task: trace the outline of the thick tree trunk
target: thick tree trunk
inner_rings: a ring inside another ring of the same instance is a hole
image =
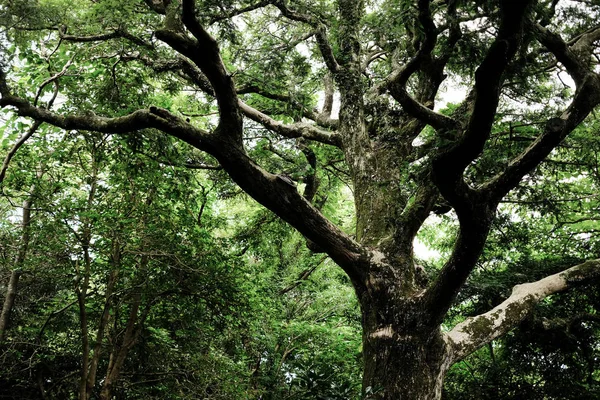
[[[389,300],[382,302],[371,294],[363,297],[362,305],[363,317],[363,357],[364,361],[363,382],[363,393],[365,399],[440,400],[444,377],[451,363],[451,350],[439,327],[428,327],[422,323],[427,320],[422,305],[415,301],[399,299],[392,304]]]
[[[364,359],[363,390],[366,399],[390,400],[394,399],[411,400],[439,400],[441,396],[444,377],[449,366],[450,359],[447,355],[446,346],[441,334],[405,336],[396,332],[391,328],[381,328],[363,336],[363,355]]]

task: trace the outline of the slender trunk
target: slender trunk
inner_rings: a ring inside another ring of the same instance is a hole
[[[90,368],[90,351],[88,321],[88,317],[85,304],[91,276],[91,265],[92,261],[90,253],[90,249],[92,234],[92,221],[85,217],[81,235],[79,238],[83,251],[83,260],[84,266],[83,277],[81,277],[81,272],[78,270],[80,285],[76,288],[76,292],[79,308],[79,315],[82,345],[82,361],[80,378],[78,394],[79,400],[88,400],[91,394],[88,391],[88,379]],[[88,196],[86,208],[88,211],[92,210],[96,192],[97,184],[98,166],[93,159],[92,179]]]
[[[107,370],[99,397],[102,400],[108,400],[112,398],[112,394],[115,383],[118,381],[129,352],[137,342],[144,323],[150,311],[153,302],[149,301],[140,316],[140,308],[142,304],[142,294],[138,288],[131,298],[129,314],[124,334],[120,345],[115,341]],[[142,274],[147,268],[150,258],[146,255],[142,255],[139,266],[138,273]]]
[[[87,294],[87,290],[89,283],[89,276],[90,270],[88,249],[84,247],[84,259],[85,267],[84,265],[85,275],[81,287],[76,290],[79,308],[79,316],[82,344],[82,361],[79,388],[79,400],[88,400],[87,389],[87,380],[89,368],[89,359],[90,353],[89,336],[87,316],[85,301]]]
[[[4,341],[6,330],[10,319],[10,315],[14,306],[17,293],[19,279],[21,274],[21,270],[25,260],[30,238],[29,230],[30,230],[32,199],[35,191],[35,184],[31,188],[31,195],[23,202],[23,206],[21,226],[22,230],[20,247],[15,262],[15,267],[11,273],[7,291],[1,314],[0,315],[0,342]],[[41,177],[42,173],[38,173],[38,178]]]
[[[86,388],[88,400],[96,383],[96,376],[102,350],[102,345],[104,338],[106,327],[109,321],[110,311],[112,303],[111,299],[118,276],[118,270],[114,268],[109,277],[105,298],[105,303],[103,312],[98,329],[96,337],[96,342],[94,346],[93,355],[90,364],[87,380],[87,386]]]
[[[4,341],[5,332],[8,325],[9,320],[12,309],[13,309],[17,292],[18,283],[21,273],[20,269],[14,269],[11,273],[7,290],[5,299],[0,317],[0,342]]]
[[[126,328],[121,345],[111,357],[111,362],[107,371],[100,394],[100,400],[108,400],[112,398],[112,390],[119,377],[128,354],[130,350],[137,341],[141,329],[138,325],[139,318],[138,313],[141,303],[141,293],[138,292],[133,295],[132,301]]]

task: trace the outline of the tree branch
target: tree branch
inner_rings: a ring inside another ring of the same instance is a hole
[[[277,121],[244,103],[240,99],[239,103],[241,111],[249,118],[271,130],[287,138],[303,138],[339,147],[341,146],[341,139],[338,135],[319,128],[315,125],[304,123],[284,124]]]
[[[290,184],[280,176],[272,174],[264,170],[248,157],[241,144],[229,135],[221,135],[217,132],[209,133],[201,130],[172,114],[167,110],[155,107],[137,111],[122,117],[110,118],[100,117],[93,114],[62,116],[45,109],[31,106],[28,102],[9,93],[3,70],[0,67],[0,93],[4,94],[0,102],[0,108],[9,106],[16,107],[18,115],[33,118],[69,130],[89,130],[108,133],[125,133],[147,128],[155,128],[180,139],[196,148],[212,155],[240,188],[261,204],[272,211],[329,254],[332,259],[345,271],[357,287],[364,287],[365,277],[369,261],[369,252],[328,220]]]
[[[499,101],[503,73],[519,47],[523,30],[525,12],[531,1],[514,2],[507,0],[503,0],[501,4],[502,21],[497,36],[475,74],[475,82],[473,103],[466,129],[456,145],[447,150],[434,160],[434,179],[444,197],[454,206],[457,199],[456,189],[462,179],[462,175],[467,166],[481,153],[489,137]]]
[[[6,156],[2,165],[2,169],[0,171],[0,185],[3,182],[11,160],[20,148],[37,130],[43,123],[36,120],[29,129],[15,144],[11,149]]]
[[[240,143],[242,136],[242,117],[239,109],[237,95],[232,77],[227,71],[223,62],[217,42],[199,23],[195,15],[195,0],[182,0],[182,21],[195,40],[180,32],[170,29],[163,29],[155,32],[158,39],[163,41],[174,49],[194,62],[210,82],[216,97],[221,118],[216,132],[230,136]]]
[[[416,54],[410,61],[400,68],[397,69],[387,78],[385,83],[379,87],[378,91],[381,92],[388,90],[394,99],[400,103],[405,111],[411,116],[428,124],[437,130],[452,130],[457,128],[457,122],[451,118],[438,113],[414,99],[407,91],[406,87],[410,77],[427,63],[431,63],[432,59],[431,55],[437,42],[437,30],[432,17],[430,7],[430,0],[418,0],[418,19],[425,34],[425,38],[421,44]],[[455,11],[455,2],[450,2],[449,9]],[[454,8],[450,9],[450,5]]]
[[[589,70],[587,66],[573,50],[571,46],[564,41],[560,36],[539,24],[535,24],[533,27],[539,42],[549,50],[556,58],[560,63],[564,65],[570,75],[578,86],[581,85]]]
[[[316,41],[325,63],[330,72],[334,73],[338,72],[340,68],[326,34],[326,28],[324,24],[309,14],[305,14],[289,9],[283,0],[275,0],[271,3],[279,9],[282,15],[289,19],[307,24],[314,28]]]
[[[560,117],[548,119],[544,131],[526,150],[510,162],[503,172],[498,175],[481,187],[481,192],[488,192],[493,201],[499,201],[511,190],[516,187],[523,177],[539,165],[560,143],[570,133],[600,104],[600,77],[592,72],[588,72],[586,76],[580,81],[574,98],[568,109],[564,111]]]
[[[524,319],[531,310],[542,300],[550,295],[564,291],[580,284],[590,283],[596,281],[600,278],[600,259],[588,261],[538,281],[515,286],[510,296],[502,303],[485,314],[470,318],[459,324],[446,334],[451,344],[453,351],[453,362],[459,361],[479,348],[508,332]]]
[[[137,45],[150,49],[154,49],[154,46],[150,43],[143,40],[131,34],[125,29],[120,28],[110,32],[101,34],[85,36],[67,35],[67,26],[61,26],[58,30],[60,39],[64,41],[84,43],[89,42],[104,41],[117,38],[124,38]]]
[[[497,37],[476,72],[474,94],[471,101],[468,96],[465,104],[473,103],[470,115],[465,131],[456,144],[446,150],[433,159],[433,180],[442,195],[456,211],[460,223],[459,234],[453,252],[435,280],[427,290],[424,298],[431,316],[430,324],[437,324],[441,322],[475,265],[485,245],[499,199],[491,198],[488,191],[475,191],[464,182],[463,173],[467,166],[478,157],[490,135],[491,130],[499,100],[503,73],[519,47],[523,30],[525,12],[532,0],[517,2],[506,0],[501,2],[501,22]]]
[[[284,103],[287,105],[292,107],[296,110],[301,113],[303,117],[311,120],[322,126],[329,128],[335,128],[337,121],[331,119],[323,116],[310,109],[300,102],[292,97],[291,95],[271,92],[260,87],[254,84],[250,84],[237,89],[237,94],[245,94],[254,93],[266,98]]]
[[[222,13],[218,16],[213,17],[210,21],[211,25],[217,22],[227,19],[249,12],[253,11],[260,8],[265,7],[271,4],[273,0],[262,0],[257,3],[238,9],[228,13]]]

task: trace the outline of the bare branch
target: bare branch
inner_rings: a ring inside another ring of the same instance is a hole
[[[459,324],[446,334],[453,348],[453,362],[459,361],[479,348],[508,332],[527,316],[530,311],[543,299],[553,294],[561,292],[581,284],[597,282],[600,277],[600,259],[588,261],[538,281],[515,286],[510,296],[502,303],[485,314],[470,318]]]

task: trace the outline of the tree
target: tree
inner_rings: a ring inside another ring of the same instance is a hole
[[[217,164],[246,193],[304,235],[311,250],[326,253],[349,277],[361,307],[363,335],[363,395],[375,399],[440,399],[444,377],[450,366],[514,328],[544,298],[600,276],[600,260],[591,259],[533,282],[517,284],[507,298],[488,311],[466,319],[446,331],[440,327],[482,255],[501,200],[530,186],[534,172],[600,103],[600,77],[596,72],[598,7],[592,2],[574,1],[395,1],[218,1],[170,0],[70,2],[69,11],[61,0],[42,1],[8,2],[3,7],[9,54],[0,73],[0,106],[10,113],[71,131],[79,130],[128,135],[157,131],[178,139],[207,155],[203,162]],[[427,281],[413,255],[413,241],[429,215],[453,210],[458,221],[456,238],[446,262]],[[311,171],[338,163],[342,158],[355,201],[356,232],[348,234],[320,211],[318,179]],[[292,172],[258,165],[256,128],[267,138],[288,138],[272,151],[281,153],[295,147],[307,157],[305,167]],[[469,88],[461,104],[443,111],[435,110],[436,97],[447,77]],[[38,106],[51,82],[58,89],[61,81],[64,104],[58,108]],[[529,140],[517,142],[514,125],[531,125]],[[557,85],[565,70],[575,85],[574,92]],[[332,112],[337,92],[339,96],[339,119]],[[318,165],[315,149],[330,157]],[[320,93],[325,100],[320,110],[313,108]],[[29,43],[42,38],[41,44],[31,47]],[[499,135],[508,124],[508,135]]]

